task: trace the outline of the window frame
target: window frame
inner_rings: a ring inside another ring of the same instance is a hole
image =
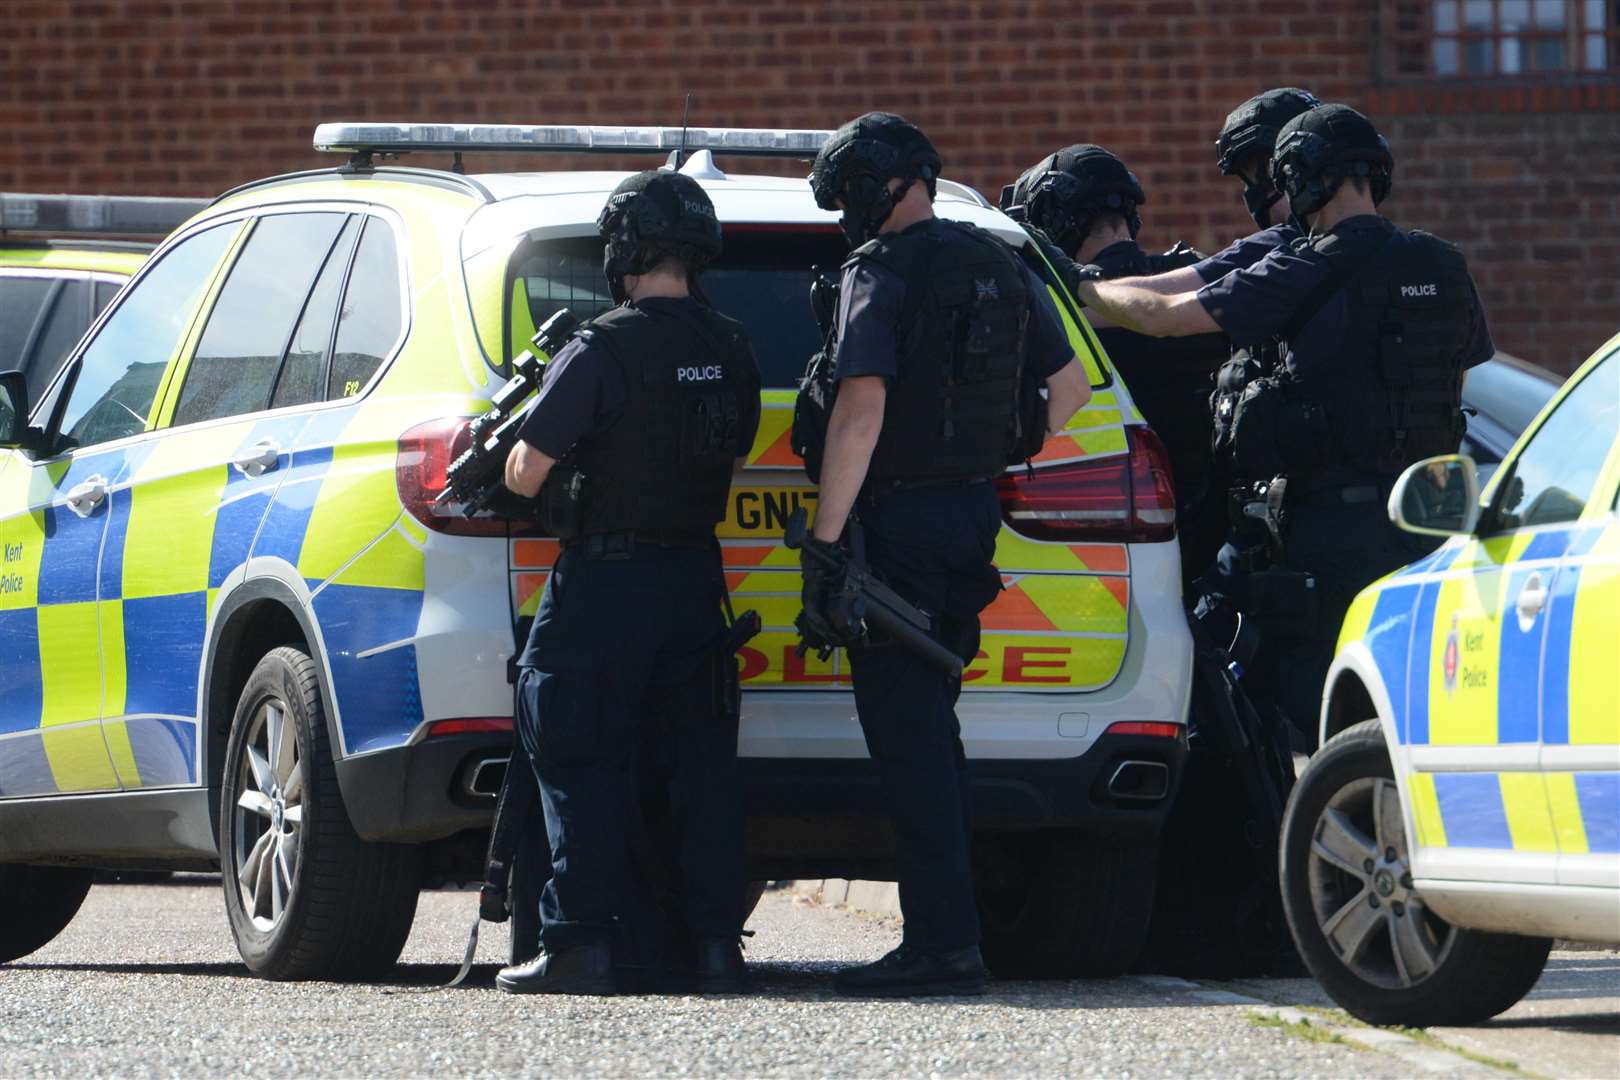
[[[1509,31],[1501,27],[1501,0],[1491,0],[1490,26],[1484,31],[1466,28],[1465,0],[1458,0],[1457,28],[1444,33],[1436,32],[1435,0],[1383,0],[1378,12],[1379,55],[1387,78],[1401,83],[1430,82],[1442,86],[1475,84],[1498,85],[1564,83],[1613,78],[1620,69],[1620,9],[1614,0],[1603,0],[1603,22],[1595,28],[1586,26],[1585,0],[1564,0],[1563,25],[1541,31],[1534,26],[1534,7],[1530,7],[1531,26]],[[1556,68],[1539,70],[1522,63],[1518,71],[1501,70],[1500,45],[1505,39],[1524,42],[1527,61],[1536,42],[1559,41],[1565,47],[1566,65]],[[1467,43],[1484,41],[1491,45],[1491,67],[1485,71],[1466,71],[1464,52]],[[1440,72],[1435,65],[1435,44],[1442,40],[1456,42],[1459,60],[1456,71]],[[1595,69],[1585,66],[1586,39],[1598,36],[1606,45],[1604,65]],[[1406,70],[1401,67],[1404,52],[1416,48],[1422,52],[1422,70]],[[1415,10],[1422,14],[1415,29],[1402,28],[1402,15]]]
[[[411,300],[409,253],[409,233],[401,216],[389,207],[357,200],[324,199],[305,202],[285,202],[245,208],[230,217],[256,224],[257,220],[277,214],[335,212],[381,219],[393,232],[402,317],[400,331],[370,380],[355,396],[326,399],[182,424],[173,423],[181,389],[200,340],[202,330],[213,311],[220,290],[245,247],[251,228],[243,231],[211,287],[195,319],[183,351],[161,393],[152,431],[192,430],[239,422],[245,417],[261,417],[353,406],[368,397],[392,366],[408,340],[413,326],[414,310]],[[342,309],[342,295],[346,295],[354,254],[358,249],[359,235],[350,250],[343,285],[330,333],[326,368],[330,368],[330,355]],[[282,360],[285,365],[286,347],[284,342]],[[291,332],[296,332],[296,319]]]

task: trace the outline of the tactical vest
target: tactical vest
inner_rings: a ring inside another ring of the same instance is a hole
[[[1454,246],[1420,231],[1361,230],[1342,236],[1330,233],[1297,241],[1298,251],[1312,250],[1332,264],[1333,271],[1319,292],[1345,291],[1344,332],[1331,355],[1303,357],[1289,346],[1281,371],[1248,384],[1236,405],[1233,443],[1239,472],[1247,479],[1264,479],[1278,474],[1330,482],[1339,477],[1391,476],[1424,457],[1455,452],[1466,427],[1460,404],[1464,352],[1476,314],[1474,293],[1464,257]],[[1325,300],[1311,297],[1301,306],[1286,335],[1294,339]]]
[[[710,538],[723,517],[736,459],[748,451],[743,425],[746,395],[758,393],[758,373],[740,323],[695,304],[644,309],[628,303],[597,318],[584,329],[593,344],[603,344],[622,374],[626,396],[623,411],[612,425],[581,440],[571,457],[585,480],[579,535],[631,531],[696,540]]]
[[[1022,268],[1011,250],[992,234],[971,225],[936,219],[923,226],[883,235],[856,250],[846,268],[860,260],[873,260],[901,277],[906,290],[898,325],[897,375],[888,391],[882,430],[867,474],[873,489],[991,478],[1007,468],[1022,440],[1019,395],[1024,374],[1026,329],[1031,299]]]

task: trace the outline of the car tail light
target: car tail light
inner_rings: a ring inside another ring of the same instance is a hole
[[[471,445],[470,417],[445,417],[422,423],[406,431],[399,440],[396,461],[396,486],[403,507],[425,526],[436,531],[457,535],[507,536],[507,521],[491,516],[464,517],[455,506],[438,505],[434,502],[445,489],[447,468]]]
[[[436,721],[429,724],[425,737],[430,738],[459,734],[480,733],[511,734],[514,726],[512,717],[472,717],[470,718],[453,718]]]
[[[1172,540],[1175,534],[1175,498],[1167,452],[1159,438],[1147,427],[1134,426],[1126,428],[1128,455],[1005,473],[996,481],[1005,519],[1016,532],[1034,539],[1051,541],[1148,543]]]
[[[1169,722],[1140,722],[1120,721],[1110,724],[1104,731],[1104,735],[1131,735],[1164,738],[1180,739],[1184,737],[1185,729],[1183,725]]]

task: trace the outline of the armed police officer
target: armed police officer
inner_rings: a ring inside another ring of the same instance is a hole
[[[820,151],[809,178],[819,207],[842,211],[840,223],[855,252],[844,266],[835,329],[835,398],[825,436],[814,537],[839,542],[853,511],[859,517],[871,570],[896,592],[934,617],[934,636],[967,662],[977,655],[980,613],[1002,587],[992,559],[1001,516],[992,480],[1008,466],[1020,437],[1019,394],[1023,379],[1045,380],[1048,425],[1060,430],[1089,396],[1089,387],[1046,290],[1004,243],[980,229],[935,218],[932,204],[942,159],[920,129],[892,113],[868,113],[841,127]],[[841,992],[891,995],[980,992],[985,980],[970,869],[969,791],[955,705],[961,682],[877,633],[860,642],[841,641],[829,610],[829,571],[807,557],[804,568],[804,623],[820,640],[849,646],[856,709],[892,815],[904,932],[903,945],[873,964],[839,972]]]
[[[1279,370],[1243,384],[1232,416],[1232,468],[1253,494],[1246,511],[1271,537],[1265,560],[1249,560],[1238,543],[1223,548],[1212,583],[1258,624],[1263,638],[1249,681],[1252,691],[1267,691],[1307,737],[1314,732],[1322,686],[1342,617],[1357,590],[1423,552],[1423,545],[1391,526],[1384,510],[1393,480],[1406,465],[1427,456],[1455,451],[1465,426],[1459,396],[1464,370],[1488,359],[1494,350],[1477,292],[1459,250],[1427,233],[1401,231],[1375,211],[1390,190],[1393,159],[1385,141],[1366,118],[1346,105],[1325,105],[1300,113],[1280,128],[1269,168],[1303,236],[1196,290],[1161,292],[1128,282],[1080,281],[1080,298],[1115,322],[1147,334],[1178,336],[1222,330],[1236,343],[1282,342]]]
[[[534,961],[499,973],[500,988],[515,993],[614,993],[614,947],[621,944],[631,869],[625,843],[635,802],[633,761],[649,756],[664,763],[677,831],[679,903],[696,952],[690,957],[699,989],[737,991],[747,984],[738,942],[743,919],[742,812],[736,761],[737,722],[731,656],[721,655],[723,578],[714,526],[722,519],[732,474],[757,432],[760,379],[751,347],[740,325],[699,301],[698,274],[721,250],[721,231],[712,202],[698,183],[679,173],[652,170],[628,178],[613,191],[598,220],[607,278],[618,307],[592,321],[558,355],[506,465],[506,485],[522,497],[540,495],[563,542],[520,662],[517,727],[538,779],[553,870],[541,896],[542,952]]]
[[[1228,358],[1229,346],[1223,335],[1211,334],[1175,339],[1152,338],[1096,320],[1093,327],[1125,381],[1138,408],[1167,447],[1176,488],[1178,537],[1185,586],[1211,564],[1225,534],[1224,493],[1212,482],[1209,396],[1213,372]],[[1105,279],[1161,274],[1198,263],[1200,254],[1182,243],[1161,254],[1149,254],[1135,241],[1143,223],[1138,208],[1147,198],[1138,179],[1117,156],[1093,144],[1077,144],[1053,153],[1026,171],[1008,191],[1009,212],[1043,233],[1065,258],[1055,261],[1060,272],[1078,265],[1097,265]]]

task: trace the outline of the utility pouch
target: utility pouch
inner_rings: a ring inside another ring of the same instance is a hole
[[[831,348],[824,348],[811,357],[796,398],[791,433],[792,449],[805,463],[811,483],[819,483],[828,424],[838,390],[832,377],[833,361]]]
[[[735,393],[723,390],[716,392],[695,395],[687,402],[680,440],[680,460],[683,467],[698,468],[719,465],[729,466],[737,453],[740,418],[739,402]]]
[[[577,536],[583,527],[584,509],[588,486],[587,477],[566,459],[553,467],[536,498],[539,524],[546,533],[565,541]]]
[[[1257,379],[1245,386],[1232,407],[1231,420],[1231,434],[1234,467],[1238,475],[1247,478],[1268,478],[1288,471],[1278,444],[1278,431],[1280,415],[1285,405],[1282,387],[1275,378]]]

